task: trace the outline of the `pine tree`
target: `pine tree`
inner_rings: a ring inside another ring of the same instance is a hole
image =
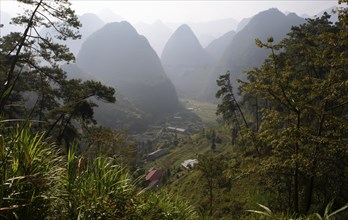
[[[50,35],[45,36],[41,36],[40,31],[40,27],[51,28],[56,31],[53,37],[65,40],[69,38],[75,39],[80,37],[76,29],[81,26],[73,10],[70,9],[70,3],[64,0],[56,1],[35,0],[31,1],[18,0],[25,8],[25,12],[21,15],[12,19],[14,24],[24,26],[24,33],[13,33],[1,39],[1,63],[4,68],[2,74],[6,75],[1,78],[3,87],[0,92],[0,112],[4,113],[5,107],[11,97],[12,91],[15,90],[20,79],[23,75],[31,77],[31,81],[35,81],[40,88],[41,92],[37,100],[44,100],[44,92],[48,82],[58,84],[65,79],[65,74],[59,67],[59,62],[70,62],[74,60],[74,56],[69,51],[66,46],[55,43]]]
[[[71,3],[66,0],[49,1],[45,0],[35,0],[29,1],[17,0],[26,9],[23,14],[12,19],[12,23],[24,27],[23,33],[12,33],[0,39],[0,59],[1,63],[0,76],[0,84],[5,85],[0,88],[0,114],[7,118],[34,119],[40,122],[39,128],[48,130],[47,136],[55,129],[54,136],[68,144],[75,138],[77,133],[76,124],[85,129],[88,124],[96,123],[93,119],[93,108],[97,105],[93,102],[92,97],[109,102],[115,102],[114,89],[93,81],[68,80],[65,72],[61,69],[61,65],[74,61],[74,57],[67,47],[55,42],[59,40],[76,39],[80,37],[77,29],[81,26],[74,11],[70,7]],[[44,34],[44,30],[49,30]]]

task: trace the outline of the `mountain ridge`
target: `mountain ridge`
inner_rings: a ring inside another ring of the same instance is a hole
[[[173,83],[174,84],[180,98],[190,98],[199,99],[200,90],[202,90],[201,83],[207,79],[207,73],[211,71],[211,68],[214,62],[212,57],[205,51],[190,27],[186,24],[179,26],[169,39],[165,47],[161,56],[161,61],[166,73]]]
[[[135,28],[127,21],[109,23],[88,37],[82,46],[77,58],[76,63],[85,71],[96,77],[104,83],[112,86],[123,93],[128,98],[142,111],[149,115],[154,117],[166,114],[171,114],[180,108],[174,86],[165,74],[159,58],[145,37],[138,34]]]
[[[266,49],[258,48],[255,44],[256,37],[262,41],[266,41],[271,35],[273,38],[275,43],[276,43],[283,39],[290,30],[291,26],[305,23],[305,19],[302,18],[293,13],[286,15],[275,8],[272,8],[265,11],[263,11],[252,17],[252,18],[246,26],[236,34],[226,49],[217,67],[211,75],[209,82],[214,82],[214,84],[207,85],[208,89],[206,95],[207,99],[211,100],[215,100],[215,94],[218,88],[215,82],[219,75],[224,74],[229,70],[231,73],[231,82],[236,90],[238,86],[237,81],[239,79],[245,80],[245,76],[243,72],[251,69],[252,67],[261,65],[262,63],[267,57],[270,52]]]

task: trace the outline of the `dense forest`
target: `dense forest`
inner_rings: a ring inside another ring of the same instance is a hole
[[[12,19],[11,24],[18,28],[0,38],[0,219],[242,219],[307,219],[348,219],[348,0],[339,0],[333,15],[338,17],[333,22],[331,12],[312,18],[303,19],[294,14],[285,15],[274,8],[251,17],[238,31],[230,31],[204,48],[188,25],[181,25],[163,47],[162,56],[158,56],[147,39],[126,21],[105,24],[94,16],[77,17],[68,0],[17,0],[28,9]],[[93,33],[84,38],[83,19],[94,22]]]

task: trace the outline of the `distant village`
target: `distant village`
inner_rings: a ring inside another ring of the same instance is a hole
[[[179,112],[173,115],[172,119],[169,120],[168,125],[162,130],[167,133],[178,135],[187,135],[195,133],[199,131],[200,127],[196,128],[191,125],[193,124],[197,124],[197,116],[196,116],[190,112],[194,110],[193,108],[187,108],[185,112]],[[163,170],[158,169],[154,166],[148,169],[145,176],[144,181],[144,186],[148,189],[152,189],[160,187],[161,183],[161,179],[164,174]],[[169,153],[169,149],[165,148],[159,148],[161,149],[156,149],[145,156],[144,161],[146,163],[150,163],[155,161],[161,157]],[[198,163],[198,159],[191,159],[191,158],[181,162],[181,169],[186,170],[190,170]],[[158,127],[153,127],[153,129],[158,129]]]

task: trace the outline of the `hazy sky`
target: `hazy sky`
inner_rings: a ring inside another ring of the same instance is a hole
[[[90,0],[86,1],[80,0],[72,0],[73,7],[79,15],[88,12],[97,13],[104,9],[112,10],[116,14],[133,23],[140,21],[151,23],[157,20],[161,20],[165,22],[184,22],[188,21],[199,22],[219,19],[231,17],[237,20],[254,15],[259,12],[268,8],[275,7],[283,11],[295,12],[299,15],[305,14],[314,15],[319,12],[332,6],[337,4],[337,0],[311,1],[294,0],[290,1],[279,0],[277,1],[256,0],[252,1],[247,0],[241,1],[234,0],[216,1],[183,1],[185,0],[177,1],[120,1],[114,0],[102,1]],[[15,4],[10,0],[0,0],[1,10],[15,12],[18,10]]]

